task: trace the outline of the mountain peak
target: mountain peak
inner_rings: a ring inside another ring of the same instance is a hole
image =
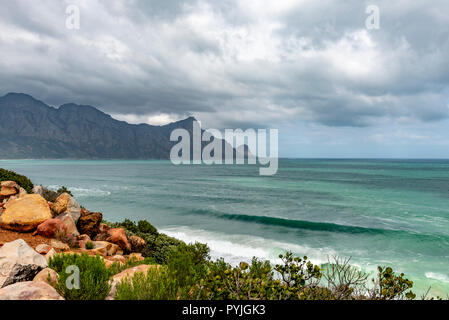
[[[0,97],[0,98],[5,99],[24,99],[37,101],[37,99],[36,99],[30,95],[23,93],[9,92],[11,93],[8,93],[2,97]]]
[[[17,107],[21,108],[23,107],[46,108],[51,108],[43,102],[34,98],[33,96],[23,93],[10,92],[2,97],[0,97],[0,105],[6,106],[9,107]]]

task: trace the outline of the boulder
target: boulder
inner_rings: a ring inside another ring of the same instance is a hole
[[[22,239],[18,239],[18,240],[4,244],[0,249],[0,288],[4,287],[17,282],[30,281],[43,269],[47,267],[47,263],[46,259],[35,251]]]
[[[117,254],[121,254],[123,253],[120,249],[118,245],[104,241],[93,241],[94,249],[90,250],[89,251],[95,254],[98,254],[102,256],[113,256]]]
[[[100,225],[103,218],[102,213],[97,212],[93,213],[89,212],[86,210],[84,210],[83,213],[78,221],[77,226],[80,233],[89,235],[89,237],[93,238],[98,234],[100,233]]]
[[[39,282],[37,281],[44,282],[51,285],[57,282],[59,278],[58,273],[52,269],[48,268],[47,268],[45,269],[44,269],[37,274],[33,280],[35,282]]]
[[[20,188],[20,186],[14,181],[3,181],[0,183],[0,187],[3,188],[3,187],[10,188],[14,188],[18,191]]]
[[[52,286],[44,282],[38,281],[29,281],[27,282],[17,283],[4,288],[0,289],[0,300],[64,300]]]
[[[1,187],[0,192],[0,196],[7,197],[14,195],[16,195],[18,193],[16,189],[15,188],[5,187]]]
[[[133,236],[135,235],[129,237],[129,241],[131,245],[131,248],[133,252],[142,252],[146,245],[146,241],[143,239],[137,236]]]
[[[58,219],[63,222],[66,227],[66,233],[67,235],[71,235],[76,237],[80,235],[80,234],[77,229],[76,225],[71,215],[64,214],[61,216],[59,216],[55,219]]]
[[[60,219],[49,219],[38,226],[36,232],[34,233],[44,237],[51,238],[60,237],[65,236],[68,232],[66,224]]]
[[[51,209],[55,216],[59,216],[65,214],[66,214],[70,215],[73,219],[75,223],[77,222],[81,215],[81,208],[74,198],[67,193],[64,193],[59,196],[51,206]]]
[[[6,209],[13,201],[14,200],[18,199],[19,197],[18,195],[14,195],[9,197],[5,199],[4,198],[4,203],[3,207]]]
[[[46,255],[52,248],[52,247],[46,244],[39,244],[35,249],[35,251],[42,255]]]
[[[106,298],[106,300],[114,300],[116,292],[116,288],[117,286],[122,280],[127,279],[131,279],[135,274],[141,272],[139,273],[147,274],[150,269],[154,268],[158,269],[161,267],[157,265],[139,265],[139,266],[127,269],[118,274],[114,275],[111,280],[111,289],[109,294]]]
[[[125,257],[121,255],[116,255],[112,257],[108,260],[115,262],[126,263],[126,261],[127,261]]]
[[[26,190],[20,187],[18,197],[21,198],[28,194]]]
[[[107,238],[109,238],[109,234],[106,232],[102,233],[100,233],[95,236],[94,239],[96,241],[106,241]]]
[[[111,228],[106,224],[102,223],[100,224],[99,233],[107,233],[107,231]]]
[[[45,258],[47,262],[56,255],[58,254],[55,249],[51,248],[49,252],[45,255]]]
[[[52,239],[51,242],[51,247],[56,250],[65,251],[71,250],[70,249],[70,248],[67,244],[55,239]]]
[[[123,250],[129,252],[131,251],[131,246],[126,236],[125,230],[121,228],[114,228],[116,229],[111,229],[106,233],[110,236],[105,241],[110,242],[116,244]]]
[[[39,195],[33,195],[26,195],[21,198],[8,202],[6,209],[0,218],[0,227],[13,231],[24,232],[28,232],[34,230],[39,225],[47,220],[52,218],[51,212],[46,200]]]
[[[20,187],[16,182],[12,181],[2,181],[0,185],[0,196],[4,197],[8,197],[14,195],[16,195],[19,191]]]
[[[32,190],[33,195],[34,194],[37,194],[43,196],[44,191],[42,186],[34,186]]]

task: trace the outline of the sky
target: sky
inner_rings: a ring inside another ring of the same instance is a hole
[[[94,106],[120,120],[160,125],[194,116],[207,128],[227,129],[270,128],[279,129],[279,153],[281,157],[372,158],[449,158],[449,0],[372,0],[368,1],[356,0],[280,0],[276,1],[248,0],[188,0],[184,1],[126,0],[2,0],[0,14],[0,96],[9,92],[24,92],[55,107],[70,102]],[[366,11],[369,6],[378,8],[378,25],[374,25],[373,11]],[[79,29],[75,23],[73,6],[79,9]]]

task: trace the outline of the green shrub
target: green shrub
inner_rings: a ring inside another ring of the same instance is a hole
[[[209,248],[205,245],[198,243],[187,245],[183,244],[173,247],[168,257],[167,266],[167,271],[169,276],[176,285],[178,289],[178,295],[183,299],[190,299],[194,298],[191,296],[195,286],[200,280],[206,276],[207,266],[209,259]]]
[[[142,233],[157,234],[157,229],[151,224],[147,221],[146,220],[142,220],[138,222],[138,226],[137,227],[139,231],[140,232]]]
[[[380,267],[379,265],[377,279],[372,280],[375,285],[374,289],[372,293],[371,299],[384,300],[405,300],[403,299],[411,300],[415,299],[416,295],[410,290],[413,286],[413,282],[405,278],[403,273],[396,275],[391,267]]]
[[[64,193],[66,193],[73,197],[73,193],[64,186],[63,186],[60,188],[55,192],[59,195],[58,196]]]
[[[140,220],[137,224],[129,219],[125,219],[123,222],[117,223],[108,223],[108,225],[112,228],[122,228],[134,234],[140,233],[147,234],[156,234],[158,233],[156,228],[146,220]]]
[[[122,228],[132,233],[136,233],[139,231],[137,225],[132,221],[128,219],[126,219],[122,222],[116,223],[111,223],[105,222],[112,228]]]
[[[142,234],[138,233],[137,235],[143,238],[146,242],[146,246],[142,251],[142,255],[145,257],[151,257],[155,259],[159,264],[167,264],[171,251],[175,248],[186,243],[176,239],[168,236],[164,234],[156,234],[158,235],[150,234]]]
[[[88,241],[85,245],[85,247],[87,250],[91,250],[94,249],[94,245],[92,241]]]
[[[177,286],[174,280],[170,277],[166,267],[162,267],[160,268],[150,269],[147,274],[137,273],[130,279],[125,279],[117,285],[116,300],[178,300],[177,290]]]
[[[30,179],[25,176],[21,175],[18,174],[12,171],[9,171],[5,169],[0,168],[0,182],[3,181],[14,181],[27,191],[28,193],[32,193],[32,190],[34,186]]]
[[[109,277],[113,275],[106,267],[104,262],[99,256],[93,257],[83,253],[82,255],[74,254],[60,254],[55,256],[49,260],[49,267],[56,271],[59,276],[58,282],[55,285],[55,289],[67,300],[104,300],[110,291]],[[77,266],[80,272],[79,275],[79,289],[69,289],[65,283],[72,274],[67,272],[69,266]]]
[[[167,300],[184,299],[197,299],[199,296],[199,292],[196,288],[197,283],[206,276],[209,260],[209,248],[205,245],[197,243],[189,245],[183,244],[173,247],[168,255],[168,261],[166,266],[163,266],[158,269],[152,269],[147,275],[137,274],[131,279],[125,280],[118,286],[117,293],[117,299],[124,300],[156,300],[163,299]]]

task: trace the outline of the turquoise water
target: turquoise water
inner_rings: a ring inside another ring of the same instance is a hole
[[[147,219],[165,233],[190,242],[195,241],[208,242],[214,257],[223,257],[230,262],[237,263],[255,256],[276,261],[278,254],[287,249],[299,255],[308,255],[315,263],[326,263],[330,254],[352,258],[352,263],[367,271],[374,271],[378,265],[389,265],[404,273],[415,282],[416,292],[424,292],[430,285],[432,294],[446,296],[449,291],[449,161],[375,160],[280,160],[278,175],[271,177],[260,177],[257,166],[175,166],[167,161],[77,161],[16,160],[0,162],[0,166],[29,176],[35,184],[41,184],[55,188],[64,185],[71,189],[81,204],[92,211],[101,211],[107,220],[118,221],[127,218],[134,220]]]

